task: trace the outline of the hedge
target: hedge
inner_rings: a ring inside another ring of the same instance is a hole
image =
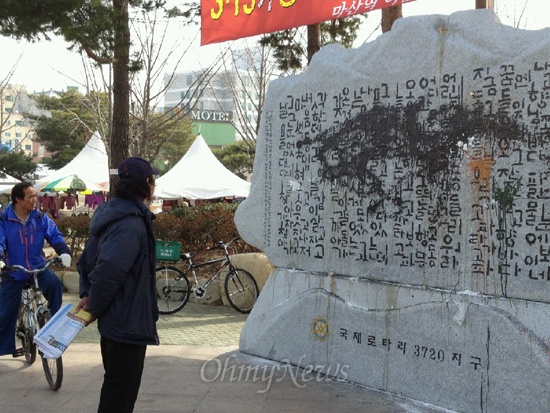
[[[178,208],[172,211],[158,214],[153,221],[153,229],[156,239],[172,241],[178,241],[182,243],[182,252],[194,251],[200,255],[205,253],[207,249],[219,241],[227,242],[239,235],[234,222],[234,215],[237,204],[205,204],[195,207],[186,207]],[[54,219],[65,238],[75,257],[80,254],[90,234],[89,229],[90,216],[85,214],[80,215],[64,216]],[[254,252],[258,250],[241,240],[234,246],[233,253]]]

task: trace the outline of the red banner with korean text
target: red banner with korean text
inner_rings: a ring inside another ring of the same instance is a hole
[[[367,13],[373,10],[394,6],[415,0],[273,0],[201,0],[201,45],[227,41],[265,33],[269,33],[341,18],[354,15]]]

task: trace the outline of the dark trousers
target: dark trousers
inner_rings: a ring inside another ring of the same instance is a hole
[[[133,412],[134,406],[140,386],[143,369],[146,350],[146,345],[133,345],[118,342],[102,337],[100,342],[102,358],[105,371],[98,410],[98,413],[129,413]]]
[[[19,310],[21,299],[21,292],[27,281],[16,280],[9,276],[5,276],[0,283],[0,355],[13,354],[16,348],[15,343],[15,338],[16,322],[19,314]],[[38,281],[45,297],[48,301],[48,305],[53,316],[59,309],[62,303],[62,294],[63,288],[62,283],[53,271],[46,269],[38,275]]]

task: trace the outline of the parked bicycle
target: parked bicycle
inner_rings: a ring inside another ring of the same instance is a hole
[[[238,237],[227,243],[220,241],[210,248],[223,250],[224,257],[207,261],[202,263],[194,263],[195,252],[180,254],[178,258],[185,262],[186,268],[181,270],[165,262],[156,269],[156,283],[158,307],[161,314],[172,314],[182,309],[187,303],[192,292],[198,298],[204,297],[208,286],[223,273],[227,272],[224,284],[225,293],[229,303],[236,311],[247,314],[251,311],[257,299],[259,292],[256,281],[248,271],[236,267],[231,260],[228,248]],[[197,278],[196,269],[217,264],[221,264],[215,271],[213,276],[209,278],[201,285]],[[194,285],[190,284],[188,274],[192,274]]]
[[[39,329],[43,327],[51,317],[51,313],[44,302],[42,292],[38,282],[37,275],[48,267],[55,260],[51,259],[46,262],[44,267],[32,270],[29,270],[19,265],[6,266],[2,269],[2,273],[6,273],[18,270],[24,271],[32,276],[32,280],[27,283],[23,288],[19,314],[16,325],[16,339],[20,341],[26,361],[30,364],[35,363],[37,352],[37,347],[33,340]],[[63,378],[63,367],[62,358],[52,359],[45,358],[41,352],[40,353],[43,368],[49,387],[56,392],[61,386]]]

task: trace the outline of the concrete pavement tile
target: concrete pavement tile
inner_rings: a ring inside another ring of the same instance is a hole
[[[221,358],[229,356],[230,354],[238,351],[238,345],[226,345],[224,346],[208,347],[204,346],[200,347],[194,346],[182,346],[182,352],[184,357],[191,359],[195,359],[206,360],[211,359],[215,357],[221,357]]]
[[[155,397],[171,397],[173,394],[181,397],[193,397],[202,396],[210,391],[211,385],[195,378],[176,381],[166,377],[162,377],[155,380],[145,380],[142,385],[141,391],[144,397],[150,397],[151,395]]]
[[[64,413],[66,412],[79,411],[91,413],[92,412],[96,412],[99,402],[100,389],[93,389],[87,390],[88,395],[79,397],[72,399],[65,404],[59,411]]]
[[[146,357],[145,363],[148,364],[156,369],[162,369],[171,368],[175,366],[181,357],[166,354],[164,355],[159,355],[147,354]]]
[[[350,411],[361,408],[370,413],[408,413],[412,412],[423,413],[452,413],[452,411],[427,404],[374,389],[367,388],[350,384],[344,382],[335,384],[330,391],[331,396],[328,400],[327,405],[327,409],[331,410],[336,409],[343,411]]]
[[[211,396],[209,395],[203,399],[194,413],[255,413],[262,412],[266,399],[254,394],[248,394],[248,396],[243,396],[235,397],[231,394],[221,394],[218,396]]]
[[[299,401],[311,399],[315,399],[320,401],[327,402],[331,396],[326,384],[321,385],[317,385],[314,383],[308,382],[306,383],[302,382],[298,379],[289,379],[287,374],[285,378],[274,380],[269,388],[268,399],[271,400],[294,400]]]
[[[48,408],[54,408],[58,410],[72,397],[70,393],[56,392],[50,390],[45,378],[43,380],[43,385],[39,387],[27,387],[25,390],[19,391],[13,389],[9,391],[10,397],[3,400],[2,411],[4,406],[8,407],[19,406],[20,410],[25,412],[36,411],[37,406],[47,405]]]
[[[28,365],[24,359],[25,358],[14,359],[10,356],[3,356],[0,360],[0,389],[11,388],[18,388],[23,383],[29,383],[41,377],[45,377],[41,365]]]
[[[64,377],[63,384],[60,390],[67,393],[78,394],[83,393],[91,389],[96,388],[98,392],[100,390],[103,379],[103,370],[99,371],[91,371],[87,373],[81,370],[77,375],[69,366],[64,372]]]
[[[213,383],[210,391],[208,395],[209,398],[212,394],[215,398],[218,395],[229,395],[236,398],[240,397],[249,398],[253,398],[264,401],[268,398],[269,384],[260,380],[253,381],[251,380],[218,380]]]
[[[7,406],[2,405],[2,413],[23,413],[21,412],[30,413],[57,413],[61,412],[66,413],[88,413],[93,412],[97,410],[97,407],[90,411],[90,408],[68,408],[70,409],[55,407],[45,406],[43,405],[37,406],[37,410],[26,410],[20,406]]]
[[[236,312],[231,309],[221,306],[210,306],[194,303],[189,303],[181,311],[170,315],[161,315],[157,323],[157,328],[161,345],[213,346],[226,346],[230,345],[237,346],[242,328],[248,316]],[[100,337],[95,323],[82,330],[76,338],[74,343],[99,343]],[[79,300],[77,294],[64,293],[64,301],[76,304]]]
[[[345,410],[343,409],[325,410],[324,405],[318,400],[314,398],[308,400],[295,400],[273,399],[268,399],[264,405],[262,413],[299,413],[319,411],[334,411],[338,412],[359,411],[365,411],[369,413],[374,413],[369,410]]]
[[[345,393],[350,391],[350,389],[346,389],[342,392],[336,391],[331,391],[327,388],[328,384],[323,384],[317,387],[312,385],[299,389],[284,386],[278,383],[271,388],[263,413],[275,412],[277,408],[284,412],[307,412],[317,410],[321,407],[323,411],[339,411],[343,412],[352,411],[362,411],[373,413],[406,412],[393,405],[391,406],[391,410],[386,410],[386,406],[382,402],[382,408],[377,404],[373,405],[368,394],[370,390],[356,388],[352,388],[351,392],[357,393],[356,397],[350,397],[342,396],[338,393]],[[385,398],[388,396],[375,391],[376,398]],[[284,391],[288,391],[288,398],[284,397]],[[342,386],[347,387],[347,384],[342,383],[336,387]],[[421,410],[412,410],[419,412]]]
[[[161,397],[153,397],[150,395],[141,395],[140,393],[136,402],[134,412],[155,413],[157,412],[162,413],[172,412],[177,413],[191,413],[196,412],[199,405],[203,399],[203,395],[191,396],[186,396],[178,394],[164,395]]]

